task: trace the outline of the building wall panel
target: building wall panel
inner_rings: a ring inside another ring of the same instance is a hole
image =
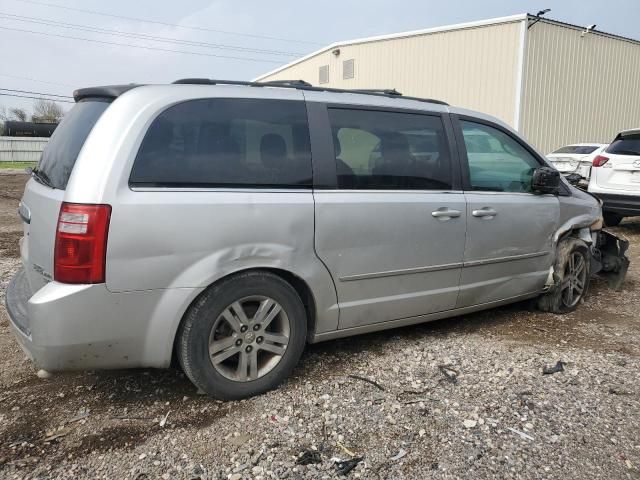
[[[521,107],[521,132],[535,145],[545,153],[567,144],[579,142],[609,142],[619,130],[640,126],[640,43],[613,37],[594,32],[581,36],[581,30],[570,26],[540,21],[527,31],[523,93]]]
[[[520,42],[521,20],[505,23],[424,34],[420,35],[341,46],[339,56],[327,51],[261,79],[261,81],[291,79],[302,79],[315,85],[319,84],[319,67],[329,64],[329,82],[323,85],[338,88],[394,88],[406,95],[444,100],[452,105],[481,111],[495,116],[514,126],[518,69],[518,57]],[[354,59],[355,78],[343,80],[342,61]]]

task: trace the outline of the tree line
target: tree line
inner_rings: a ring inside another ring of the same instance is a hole
[[[30,116],[25,109],[15,107],[7,109],[6,107],[0,105],[0,135],[4,134],[4,121],[20,121],[24,122],[31,121],[37,123],[59,123],[65,113],[63,109],[60,105],[53,101],[42,99],[38,99],[34,101],[33,112]]]

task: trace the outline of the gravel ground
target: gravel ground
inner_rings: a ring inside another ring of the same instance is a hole
[[[220,402],[198,395],[186,378],[176,370],[71,373],[40,380],[13,340],[3,306],[0,313],[0,478],[216,479],[343,478],[336,460],[363,459],[345,476],[349,478],[489,478],[640,479],[640,319],[639,268],[640,221],[627,221],[614,230],[631,238],[632,266],[622,292],[612,292],[596,280],[589,300],[571,315],[559,316],[532,311],[522,304],[428,324],[309,346],[292,378],[276,391],[241,402]],[[17,246],[21,226],[14,212],[26,177],[22,175],[0,175],[0,299],[10,276],[18,267]],[[564,362],[564,371],[545,375],[542,369],[559,361]]]

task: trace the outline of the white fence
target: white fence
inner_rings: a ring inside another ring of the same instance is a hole
[[[14,137],[0,136],[0,162],[37,162],[49,139],[41,137]]]

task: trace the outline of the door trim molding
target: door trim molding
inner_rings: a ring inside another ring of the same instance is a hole
[[[347,275],[339,277],[340,282],[345,282],[395,276],[439,271],[460,268],[465,268],[504,262],[521,260],[539,257],[548,255],[550,251],[539,252],[486,259],[464,262],[460,262],[403,269],[357,274]]]
[[[338,277],[341,282],[378,278],[393,276],[412,274],[429,272],[460,268],[463,266],[463,262],[458,262],[454,263],[419,267],[404,269],[358,274],[349,275]]]
[[[463,268],[471,267],[490,264],[527,259],[539,257],[548,255],[551,252],[547,251],[524,254],[501,257],[463,262]]]

